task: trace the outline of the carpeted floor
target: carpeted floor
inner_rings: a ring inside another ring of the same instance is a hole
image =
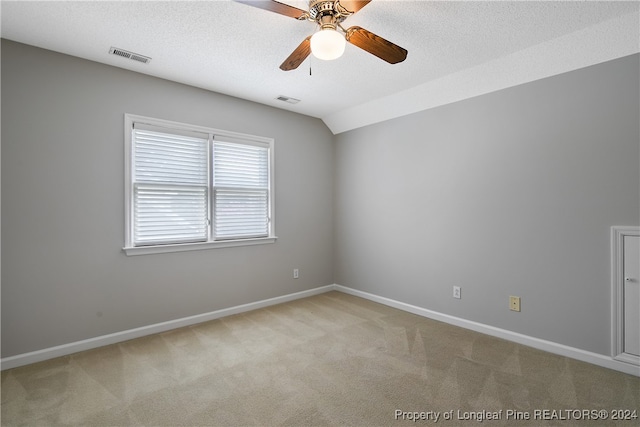
[[[329,293],[47,361],[2,372],[2,426],[55,426],[62,425],[113,426],[235,426],[384,425],[505,426],[640,425],[640,418],[614,422],[611,417],[640,415],[640,378],[548,353],[413,315],[339,292]]]

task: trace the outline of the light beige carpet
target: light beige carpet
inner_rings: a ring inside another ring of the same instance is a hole
[[[640,378],[537,350],[413,315],[342,293],[332,292],[325,294],[2,372],[2,426],[108,425],[113,426],[217,426],[402,425],[485,426],[610,425],[639,426],[640,420],[613,421],[614,409],[640,411]],[[607,411],[607,419],[584,420],[601,410]],[[406,418],[422,418],[415,422]]]

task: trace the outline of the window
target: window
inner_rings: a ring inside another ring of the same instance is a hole
[[[270,243],[275,241],[273,222],[272,173],[273,139],[266,138],[125,114],[125,195],[126,217],[125,252],[130,255],[202,249],[215,247]]]

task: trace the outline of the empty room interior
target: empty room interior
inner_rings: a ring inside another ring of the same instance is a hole
[[[440,423],[446,425],[639,425],[640,399],[640,4],[636,2],[436,1],[221,0],[217,1],[1,1],[1,311],[2,425],[372,425]]]

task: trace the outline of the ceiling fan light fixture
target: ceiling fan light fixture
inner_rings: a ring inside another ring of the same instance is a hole
[[[327,27],[320,30],[313,34],[310,41],[311,47],[311,51],[316,58],[324,60],[333,60],[339,58],[344,52],[346,44],[345,37],[333,28]]]

